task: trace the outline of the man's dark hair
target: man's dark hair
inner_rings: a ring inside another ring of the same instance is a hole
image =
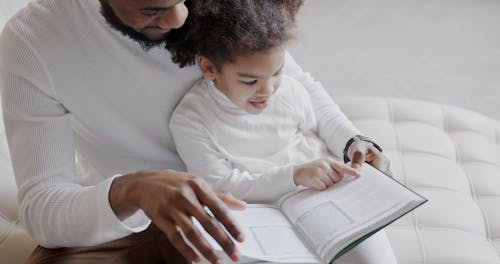
[[[189,15],[184,25],[178,30],[167,37],[166,48],[172,53],[172,60],[182,67],[194,64],[197,54],[205,55],[219,70],[223,63],[232,62],[238,57],[282,45],[292,37],[292,30],[295,23],[295,16],[304,0],[193,0],[185,2],[189,9]]]

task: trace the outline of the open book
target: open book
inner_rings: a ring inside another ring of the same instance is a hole
[[[361,169],[361,176],[357,177],[346,175],[342,181],[323,191],[318,191],[310,189],[303,189],[285,195],[274,205],[250,204],[246,210],[240,211],[232,211],[233,216],[242,228],[245,235],[245,242],[241,243],[236,242],[242,257],[238,263],[255,263],[261,261],[280,263],[330,263],[361,242],[376,232],[427,201],[426,199],[368,164],[364,164]],[[200,224],[196,223],[207,240],[215,249],[220,251],[226,263],[231,263],[230,259],[223,253],[221,248],[203,229]]]

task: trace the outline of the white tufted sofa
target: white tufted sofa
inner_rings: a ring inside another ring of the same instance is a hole
[[[388,228],[388,234],[399,263],[500,263],[500,122],[467,110],[425,102],[401,99],[350,98],[342,100],[340,104],[345,112],[364,133],[371,136],[383,146],[392,163],[391,167],[396,178],[429,199],[429,202],[409,215],[396,222]]]
[[[493,263],[500,264],[500,122],[488,118],[473,112],[457,108],[419,101],[400,99],[366,98],[347,98],[338,101],[344,111],[364,133],[372,137],[383,146],[392,163],[392,169],[396,178],[429,199],[427,204],[389,226],[387,231],[399,263],[404,264],[450,264],[455,263],[480,264]],[[11,264],[22,263],[35,245],[20,225],[17,214],[16,190],[3,130],[2,121],[0,146],[0,263]]]

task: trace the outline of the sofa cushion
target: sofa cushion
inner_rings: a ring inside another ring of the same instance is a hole
[[[403,99],[361,98],[343,98],[339,103],[346,114],[355,124],[362,131],[384,147],[384,152],[391,158],[391,167],[396,178],[430,200],[422,207],[400,219],[386,229],[399,263],[500,263],[500,122],[470,111],[450,106],[445,106],[432,103]]]

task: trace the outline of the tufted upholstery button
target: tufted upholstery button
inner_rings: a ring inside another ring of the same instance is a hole
[[[397,179],[428,198],[429,202],[420,208],[400,219],[387,228],[388,235],[399,263],[500,263],[500,122],[470,111],[454,107],[406,99],[362,98],[345,98],[338,102],[346,114],[363,133],[371,137],[382,146],[391,161],[393,173]]]

